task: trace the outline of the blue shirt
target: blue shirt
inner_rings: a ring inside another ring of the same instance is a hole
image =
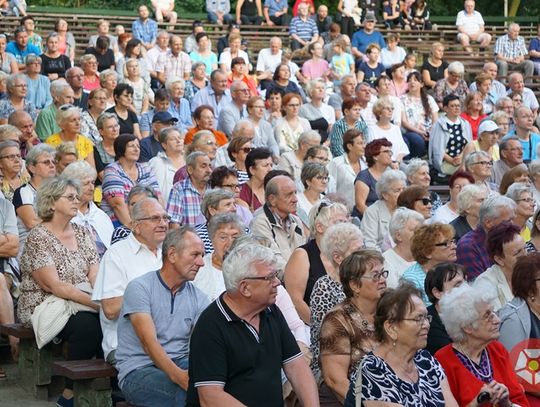
[[[174,117],[178,120],[176,127],[180,129],[185,133],[189,128],[193,127],[193,123],[191,117],[190,104],[187,99],[181,97],[179,105],[176,105],[172,99],[170,102],[168,112]]]
[[[15,56],[17,63],[21,64],[25,63],[26,56],[31,55],[29,54],[41,55],[39,48],[31,44],[27,44],[27,47],[25,49],[21,50],[15,42],[12,41],[7,44],[6,48],[6,52],[7,52]]]
[[[427,307],[431,304],[425,292],[424,288],[424,284],[426,276],[426,272],[424,270],[418,262],[417,262],[405,270],[401,278],[406,281],[412,283],[417,289],[421,291],[422,295],[422,299]]]
[[[26,76],[25,77],[27,85],[27,93],[26,100],[32,102],[36,108],[40,110],[44,108],[52,103],[52,98],[50,92],[50,81],[47,77],[43,75],[39,75],[37,79],[33,80]]]
[[[137,39],[146,44],[150,43],[154,43],[156,39],[158,30],[158,26],[156,22],[152,19],[148,19],[144,23],[140,18],[135,20],[132,24],[132,28],[133,38]]]
[[[264,4],[264,8],[269,8],[268,12],[269,16],[273,16],[275,13],[280,11],[285,8],[288,8],[288,2],[285,0],[265,0]]]
[[[527,162],[537,159],[536,149],[540,141],[540,134],[535,133],[531,132],[528,140],[521,140],[516,133],[514,129],[508,133],[502,140],[512,137],[517,137],[520,142],[522,146],[523,152],[523,160]]]
[[[227,88],[218,103],[217,101],[215,91],[209,84],[208,86],[200,90],[193,98],[191,104],[191,111],[194,112],[196,108],[202,105],[210,105],[214,109],[214,113],[215,117],[219,117],[222,108],[229,103],[233,103],[230,94],[230,92]]]
[[[301,39],[305,41],[309,41],[315,36],[319,34],[317,26],[314,20],[309,18],[305,21],[298,17],[294,17],[290,23],[289,32],[289,36],[295,34]]]
[[[351,45],[363,54],[365,54],[367,48],[369,44],[374,43],[378,44],[381,49],[386,47],[383,37],[381,33],[377,31],[373,31],[371,34],[367,34],[364,30],[359,30],[352,35]]]

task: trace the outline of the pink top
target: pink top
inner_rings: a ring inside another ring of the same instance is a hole
[[[399,97],[403,96],[407,91],[408,89],[408,85],[405,81],[403,85],[399,85],[397,84],[392,80],[389,85],[390,95],[396,96]]]
[[[312,59],[305,61],[302,67],[302,74],[307,78],[311,80],[321,78],[328,72],[329,68],[329,64],[327,61],[322,59],[316,62]]]
[[[100,84],[99,76],[96,75],[94,80],[92,81],[89,80],[84,77],[83,82],[83,89],[88,92],[90,92],[101,87]]]

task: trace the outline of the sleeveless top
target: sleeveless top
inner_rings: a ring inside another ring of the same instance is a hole
[[[309,270],[308,278],[304,295],[304,301],[309,307],[311,294],[316,281],[321,277],[327,274],[325,268],[321,259],[321,254],[320,249],[316,243],[315,239],[312,239],[305,244],[299,247],[305,250],[308,256],[309,264],[310,265]]]
[[[375,188],[377,181],[369,171],[369,168],[364,170],[360,171],[355,181],[355,184],[357,181],[361,181],[366,184],[369,188],[369,192],[366,201],[366,205],[369,206],[378,200],[378,196],[377,196]]]

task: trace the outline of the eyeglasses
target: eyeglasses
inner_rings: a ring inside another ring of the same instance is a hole
[[[444,247],[448,248],[456,244],[456,239],[450,239],[450,240],[435,244],[434,246],[439,247]]]
[[[381,278],[385,279],[388,277],[389,273],[389,271],[388,270],[384,270],[382,271],[369,276],[368,275],[364,275],[359,278],[370,280],[374,282],[377,282],[381,280]]]
[[[69,202],[80,201],[80,197],[79,196],[74,194],[69,194],[71,195],[61,195],[60,198],[66,198]]]
[[[152,223],[154,224],[158,224],[162,222],[168,223],[169,221],[170,223],[171,217],[168,215],[154,215],[156,216],[147,217],[136,219],[137,221],[141,221],[148,220]]]
[[[432,200],[429,198],[420,198],[415,201],[421,201],[424,206],[426,206],[432,204]]]
[[[247,154],[248,153],[249,153],[254,149],[251,147],[244,147],[239,150],[240,151],[241,151]]]
[[[220,187],[225,188],[236,189],[240,189],[240,184],[224,184]]]
[[[19,154],[12,154],[8,155],[0,156],[0,159],[7,159],[11,161],[19,160],[21,159],[21,155]]]
[[[384,153],[388,154],[392,154],[392,150],[390,149],[386,149],[388,150],[380,150],[379,154],[383,154]]]
[[[526,198],[515,200],[518,202],[522,202],[522,201],[527,203],[531,203],[536,201],[534,199],[529,197],[530,198]],[[2,158],[4,157],[0,157],[1,158]]]
[[[480,317],[481,320],[488,322],[492,322],[497,318],[497,314],[492,310],[488,310],[485,314]]]
[[[49,160],[39,161],[35,163],[38,164],[43,164],[47,166],[52,166],[56,165],[57,161],[52,159],[47,159]]]
[[[314,178],[320,181],[327,182],[329,179],[329,177],[327,176],[317,176]]]
[[[491,166],[493,165],[493,161],[478,161],[480,162],[473,163],[473,165],[477,165],[477,164],[485,166]]]
[[[417,317],[413,318],[403,318],[403,320],[408,321],[414,321],[417,325],[421,325],[426,321],[427,321],[429,325],[432,321],[432,316],[427,314],[423,315],[418,315]]]
[[[279,274],[278,271],[275,271],[270,274],[270,275],[262,277],[245,277],[244,280],[263,280],[269,282],[275,281],[273,280],[277,278]]]

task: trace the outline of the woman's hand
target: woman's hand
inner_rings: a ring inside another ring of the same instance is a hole
[[[491,381],[487,386],[491,395],[491,401],[494,405],[498,405],[500,407],[510,407],[512,404],[509,398],[509,391],[507,387],[503,384],[495,381]]]

